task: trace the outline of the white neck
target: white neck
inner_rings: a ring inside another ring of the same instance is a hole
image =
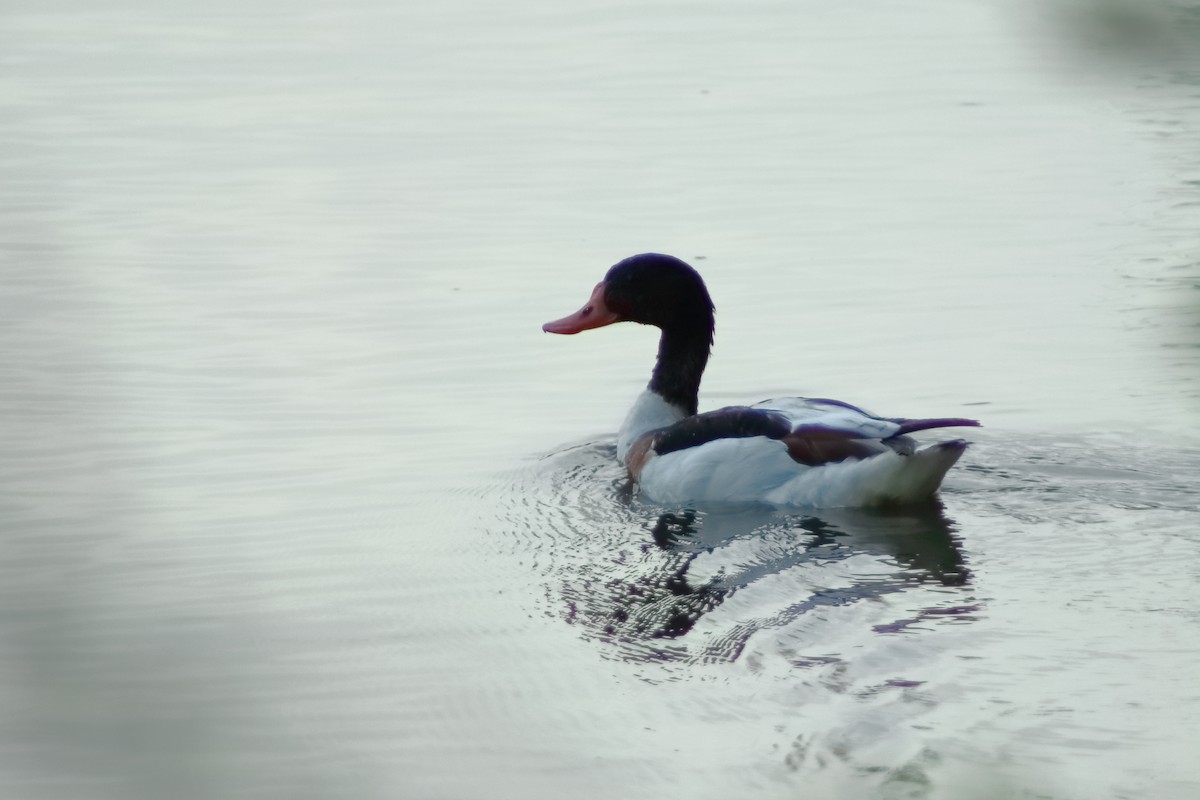
[[[648,389],[640,394],[629,411],[620,429],[617,446],[617,458],[620,463],[624,465],[626,455],[633,442],[643,434],[653,430],[671,425],[689,416],[683,409],[668,402],[659,394]]]

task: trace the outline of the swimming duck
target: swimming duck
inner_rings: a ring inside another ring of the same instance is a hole
[[[661,503],[758,501],[777,505],[822,508],[916,503],[933,498],[943,478],[969,444],[959,438],[920,449],[908,434],[923,430],[959,426],[979,426],[979,421],[957,418],[908,419],[880,417],[848,403],[830,399],[789,397],[698,413],[698,391],[714,337],[714,306],[701,276],[680,258],[649,252],[624,259],[610,269],[582,308],[569,316],[544,324],[543,331],[567,335],[624,321],[657,326],[661,331],[657,360],[649,384],[628,413],[618,435],[617,457],[645,498]]]

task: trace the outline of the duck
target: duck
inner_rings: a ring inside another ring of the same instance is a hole
[[[696,270],[678,257],[644,252],[613,264],[578,311],[543,325],[543,332],[571,335],[621,322],[631,322],[660,328],[657,358],[648,384],[629,410],[617,435],[616,456],[641,498],[662,504],[746,502],[795,507],[823,508],[907,505],[934,502],[944,477],[964,453],[970,442],[955,438],[920,448],[910,434],[931,429],[981,426],[978,420],[951,417],[931,418],[882,417],[846,402],[824,398],[786,397],[698,412],[699,387],[714,342],[715,308],[704,281]]]

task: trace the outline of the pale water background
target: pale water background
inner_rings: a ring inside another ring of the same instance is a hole
[[[1139,15],[1113,3],[1054,6],[979,0],[822,2],[155,2],[0,2],[0,798],[46,798],[1200,798],[1200,512],[1200,381],[1200,69],[1187,54],[1200,32],[1200,11]],[[543,336],[539,324],[576,309],[612,261],[648,249],[681,255],[706,275],[718,306],[718,334],[702,408],[791,393],[838,397],[890,415],[978,415],[987,425],[946,484],[944,512],[892,515],[655,508],[626,496],[612,458],[613,430],[649,373],[654,332],[631,325],[571,338]]]

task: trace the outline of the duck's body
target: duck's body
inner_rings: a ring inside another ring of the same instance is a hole
[[[636,401],[618,438],[618,457],[647,498],[663,503],[760,501],[787,506],[840,507],[916,502],[933,496],[947,470],[957,461],[967,444],[956,439],[918,451],[908,432],[934,427],[969,424],[968,420],[887,420],[838,401],[792,397],[763,401],[752,406],[730,407],[659,423],[670,406],[648,389]]]
[[[932,428],[979,425],[977,421],[957,418],[921,419],[882,418],[841,401],[790,397],[697,414],[698,388],[713,339],[713,306],[700,276],[682,261],[669,256],[646,254],[619,261],[596,287],[588,303],[578,313],[545,325],[545,331],[568,334],[625,320],[655,325],[662,329],[658,360],[648,387],[629,412],[618,436],[618,458],[646,498],[666,503],[759,501],[788,506],[835,507],[919,502],[933,498],[945,474],[968,446],[963,440],[946,441],[918,451],[909,433]]]

